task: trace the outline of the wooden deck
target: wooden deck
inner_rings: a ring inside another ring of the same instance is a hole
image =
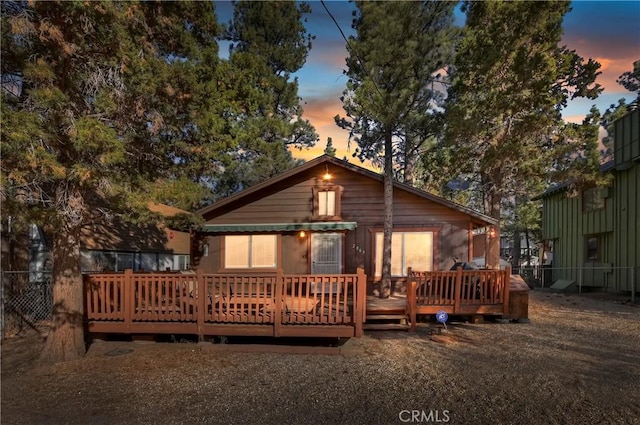
[[[475,270],[463,271],[461,267],[454,271],[410,272],[407,302],[411,325],[415,329],[417,314],[435,314],[439,311],[443,311],[451,315],[509,315],[509,299],[511,270]]]
[[[87,328],[90,333],[117,333],[194,334],[201,338],[206,335],[227,336],[234,335],[288,337],[361,337],[365,313],[366,276],[361,268],[356,275],[285,275],[281,272],[265,275],[186,275],[170,273],[149,273],[139,274],[128,271],[123,274],[94,274],[85,276],[85,305]]]
[[[366,276],[360,268],[357,274],[331,275],[286,275],[281,272],[259,275],[188,275],[172,273],[134,273],[130,270],[122,274],[93,274],[85,276],[85,306],[87,330],[92,333],[145,334],[192,334],[200,337],[211,336],[335,337],[357,337],[362,336],[365,322],[389,318],[406,318],[406,328],[415,329],[418,314],[434,314],[441,310],[451,314],[486,314],[507,315],[509,306],[509,271],[490,270],[435,272],[411,272],[407,296],[383,300],[366,296]]]

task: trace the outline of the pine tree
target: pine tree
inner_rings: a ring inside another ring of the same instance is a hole
[[[226,170],[227,184],[235,181],[235,187],[225,187],[231,192],[247,187],[287,170],[299,163],[293,159],[290,149],[302,149],[314,146],[318,137],[312,125],[302,117],[303,111],[298,93],[298,80],[291,75],[302,67],[306,61],[313,37],[308,34],[303,24],[304,16],[312,11],[308,4],[283,1],[257,2],[250,1],[234,1],[234,16],[227,29],[225,37],[232,42],[229,61],[232,72],[231,89],[235,94],[235,108],[230,117],[231,133],[238,144],[234,161]]]
[[[212,102],[206,98],[213,92],[208,82],[216,72],[218,27],[212,4],[203,2],[27,2],[2,2],[2,155],[0,189],[4,213],[26,222],[40,224],[52,237],[54,311],[51,329],[43,353],[43,361],[59,361],[75,359],[84,353],[83,292],[80,264],[80,234],[84,226],[117,216],[142,222],[153,218],[146,208],[153,192],[170,186],[195,195],[181,201],[194,206],[202,193],[192,177],[207,171],[190,169],[195,164],[208,163],[216,151],[201,144],[210,134],[216,134],[220,119],[200,109]],[[195,111],[200,111],[203,117],[195,117]]]
[[[403,180],[410,180],[411,168],[423,143],[428,139],[434,127],[432,123],[437,117],[434,108],[439,100],[439,95],[433,88],[437,73],[447,62],[452,53],[451,44],[455,34],[451,27],[454,2],[425,1],[421,2],[357,2],[357,14],[353,23],[358,35],[349,40],[349,56],[347,60],[349,80],[342,99],[347,118],[335,117],[337,124],[350,131],[350,139],[358,144],[357,157],[384,164],[384,196],[385,202],[381,298],[388,296],[391,285],[391,247],[393,212],[393,181],[396,165],[401,165]]]
[[[457,48],[453,71],[453,83],[447,100],[446,143],[455,156],[459,171],[479,176],[481,188],[486,198],[486,212],[492,217],[500,220],[503,201],[507,198],[529,190],[528,182],[537,182],[552,159],[547,155],[553,152],[554,135],[562,126],[560,112],[569,99],[577,97],[595,98],[601,90],[600,85],[594,84],[599,64],[591,60],[586,62],[574,52],[559,44],[562,34],[562,19],[569,9],[569,3],[559,1],[537,2],[514,2],[489,1],[485,2],[465,2],[463,8],[468,16],[463,37]],[[499,228],[494,237],[488,240],[488,267],[497,267],[499,258]]]
[[[335,157],[336,153],[336,149],[333,147],[332,138],[328,136],[326,146],[324,150],[324,154]]]

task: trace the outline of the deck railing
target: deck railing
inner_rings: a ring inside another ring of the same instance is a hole
[[[416,325],[416,315],[421,314],[433,314],[441,310],[451,314],[507,314],[509,305],[509,288],[511,271],[509,267],[505,270],[464,270],[460,267],[455,271],[417,271],[409,270],[408,276],[409,282],[407,292],[407,307],[413,330]]]
[[[327,336],[332,336],[331,326],[338,335],[361,336],[366,307],[366,276],[361,268],[357,274],[327,275],[285,275],[280,271],[270,274],[255,275],[148,273],[134,273],[129,269],[123,274],[92,274],[85,276],[85,309],[90,331],[129,333],[145,332],[162,333],[194,333],[200,336],[207,334],[234,334],[229,325],[238,325],[239,334],[253,334],[279,336],[325,336],[318,328],[322,326]]]

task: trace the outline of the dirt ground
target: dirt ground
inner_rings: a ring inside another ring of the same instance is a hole
[[[42,367],[36,361],[42,338],[33,332],[2,341],[1,424],[373,424],[432,423],[473,424],[640,424],[640,307],[622,298],[568,295],[533,290],[530,299],[530,323],[481,323],[451,322],[443,335],[434,334],[435,323],[421,325],[417,333],[395,332],[368,332],[365,337],[348,341],[337,355],[315,354],[242,353],[216,350],[212,343],[185,343],[95,342],[82,360]]]

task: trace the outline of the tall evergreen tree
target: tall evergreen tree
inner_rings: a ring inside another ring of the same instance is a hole
[[[327,141],[324,151],[324,154],[335,157],[336,153],[336,150],[334,146],[333,145],[332,138],[328,136]]]
[[[4,213],[28,223],[40,224],[52,237],[54,311],[51,330],[43,353],[43,360],[60,361],[73,359],[84,354],[83,293],[80,266],[80,234],[84,226],[114,217],[150,219],[147,207],[152,192],[163,192],[162,187],[172,187],[197,196],[181,199],[184,203],[194,205],[200,193],[190,174],[205,172],[190,170],[192,164],[208,163],[214,151],[200,143],[216,131],[221,121],[208,115],[195,117],[213,91],[207,82],[215,73],[217,53],[216,37],[219,32],[211,2],[163,2],[2,2],[2,17],[2,150],[0,190]]]
[[[489,1],[485,2],[465,2],[463,8],[467,16],[463,39],[458,45],[454,65],[453,82],[447,102],[446,143],[455,156],[459,171],[478,175],[486,200],[486,213],[500,220],[503,199],[528,191],[528,182],[536,182],[537,177],[543,175],[550,160],[545,154],[553,151],[554,134],[562,125],[560,112],[569,99],[580,97],[595,98],[602,89],[594,82],[600,65],[592,60],[584,61],[576,52],[559,45],[562,34],[562,19],[569,9],[569,3],[564,1],[524,2]],[[494,237],[488,240],[488,266],[497,268],[499,257],[499,228]]]
[[[625,72],[617,78],[617,83],[621,85],[626,89],[631,92],[636,93],[636,97],[635,101],[636,105],[640,104],[640,59],[633,62],[633,70]]]
[[[297,165],[289,149],[301,149],[314,146],[319,138],[309,121],[302,117],[303,111],[298,93],[298,79],[291,76],[305,64],[313,36],[308,34],[304,26],[303,19],[311,10],[308,4],[285,1],[256,2],[252,1],[234,1],[234,16],[226,31],[226,38],[232,42],[229,59],[232,70],[231,88],[235,93],[235,109],[231,118],[232,123],[231,133],[238,144],[236,160],[226,173],[239,183],[232,191],[254,184]]]
[[[368,159],[377,162],[383,157],[385,202],[381,298],[389,296],[391,284],[391,247],[393,212],[393,182],[395,165],[402,165],[406,176],[420,145],[429,137],[436,114],[434,109],[439,98],[433,87],[437,71],[444,67],[450,57],[454,35],[452,28],[454,2],[422,1],[418,2],[357,2],[357,14],[353,23],[358,35],[349,39],[347,66],[348,83],[342,99],[346,117],[335,116],[337,124],[350,131],[350,140],[354,140],[358,146],[357,155],[362,159]]]

